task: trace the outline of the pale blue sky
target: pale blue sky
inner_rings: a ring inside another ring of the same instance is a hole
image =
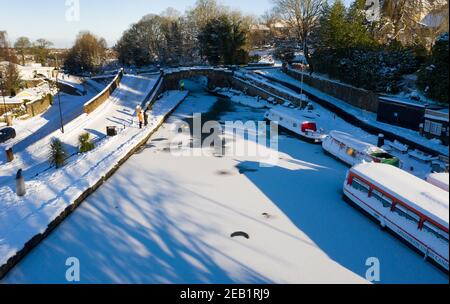
[[[12,43],[18,36],[26,36],[33,40],[40,38],[50,39],[57,47],[67,47],[71,46],[78,32],[84,30],[88,30],[106,39],[109,45],[113,45],[130,24],[137,22],[145,14],[162,12],[168,7],[172,7],[182,12],[194,5],[195,0],[80,0],[80,20],[76,22],[67,22],[66,17],[66,0],[0,0],[0,30],[6,30]],[[239,9],[250,14],[259,15],[272,7],[272,0],[218,0],[224,5]]]

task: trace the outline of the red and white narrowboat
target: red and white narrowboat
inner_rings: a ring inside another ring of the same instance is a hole
[[[358,206],[377,221],[384,228],[388,228],[395,234],[422,253],[424,257],[430,259],[447,271],[449,270],[449,197],[447,192],[419,178],[391,165],[376,163],[363,163],[353,167],[348,171],[343,190],[345,197]]]

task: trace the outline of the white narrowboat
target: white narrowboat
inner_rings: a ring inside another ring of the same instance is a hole
[[[449,173],[432,173],[427,176],[427,182],[428,182],[448,192],[449,192]]]
[[[365,163],[354,166],[348,171],[343,190],[345,197],[375,219],[383,228],[387,228],[400,238],[415,248],[424,255],[425,259],[430,259],[447,271],[449,270],[449,197],[447,192],[419,178],[391,165],[375,163]]]
[[[396,157],[393,156],[384,150],[373,145],[362,141],[346,133],[338,131],[331,131],[327,137],[323,141],[322,146],[324,150],[333,156],[347,164],[353,166],[360,163],[367,162],[386,163],[398,167],[400,166],[400,160]]]
[[[326,136],[323,131],[318,129],[316,122],[310,118],[311,114],[306,111],[302,110],[295,109],[291,109],[281,106],[276,106],[271,109],[265,113],[265,119],[273,122],[279,125],[279,126],[292,132],[299,136],[303,139],[309,142],[314,143],[320,144]]]

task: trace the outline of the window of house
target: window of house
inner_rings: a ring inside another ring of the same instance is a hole
[[[424,130],[426,132],[437,136],[441,136],[443,128],[443,126],[441,123],[429,121],[430,120],[427,120],[425,121]]]

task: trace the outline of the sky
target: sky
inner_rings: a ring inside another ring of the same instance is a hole
[[[130,24],[137,22],[143,16],[150,13],[160,13],[168,7],[172,7],[182,12],[195,5],[196,0],[62,0],[0,0],[0,30],[7,30],[9,41],[13,43],[18,37],[23,36],[29,37],[32,41],[42,37],[53,42],[55,47],[70,47],[80,31],[88,30],[107,40],[109,46],[113,46]],[[272,7],[272,0],[219,0],[218,2],[229,7],[237,8],[248,14],[260,15]],[[79,3],[79,10],[76,10],[77,2]]]

